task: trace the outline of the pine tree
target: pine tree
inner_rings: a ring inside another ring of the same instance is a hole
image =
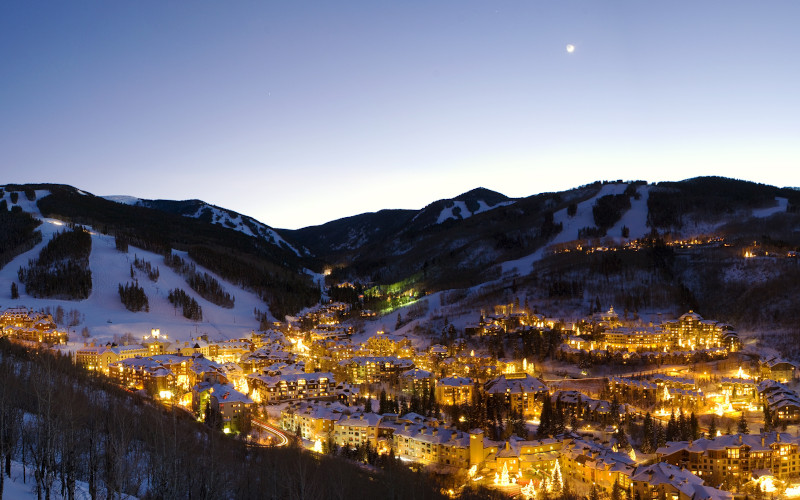
[[[666,430],[665,438],[667,442],[675,441],[679,439],[679,429],[674,410],[673,410],[669,421],[667,425]]]
[[[15,300],[19,298],[19,294],[18,289],[16,282],[12,282],[11,285],[11,300]]]
[[[765,403],[763,406],[764,422],[764,431],[769,432],[773,430],[773,422],[772,413],[770,409],[768,404]]]
[[[552,435],[553,431],[554,418],[552,406],[552,403],[549,396],[545,396],[542,407],[542,411],[540,417],[540,422],[536,434],[541,437],[544,436]]]
[[[686,419],[682,407],[679,411],[678,424],[678,430],[679,440],[683,441],[688,440],[689,433],[687,420]]]
[[[689,428],[689,439],[693,440],[697,440],[700,436],[700,432],[699,423],[697,418],[693,412],[691,412],[688,424]]]
[[[612,486],[611,500],[622,500],[623,493],[623,489],[621,485],[619,483],[618,478],[614,483],[613,488]]]
[[[718,429],[717,430],[716,415],[712,414],[711,420],[709,424],[708,438],[710,439],[714,439],[716,437]]]
[[[737,429],[738,433],[743,434],[747,434],[749,431],[749,427],[743,411],[739,420]]]
[[[655,430],[652,417],[648,411],[644,418],[642,429],[642,435],[643,433],[641,449],[645,453],[653,453],[656,447],[654,442],[655,434]]]
[[[663,425],[659,421],[656,426],[656,443],[657,447],[661,447],[666,445],[666,433]]]

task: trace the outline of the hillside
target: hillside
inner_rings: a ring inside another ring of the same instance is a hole
[[[2,305],[22,304],[78,311],[86,320],[75,327],[106,336],[145,332],[159,326],[182,337],[205,332],[223,339],[258,327],[256,313],[269,312],[276,320],[317,302],[320,297],[321,272],[324,266],[333,270],[329,282],[346,281],[357,283],[372,297],[405,295],[411,297],[439,291],[490,288],[526,294],[565,313],[593,309],[597,303],[612,303],[632,314],[697,308],[709,316],[755,328],[769,320],[791,328],[791,316],[777,312],[792,308],[797,258],[789,257],[800,248],[800,191],[716,177],[655,184],[642,182],[599,182],[558,193],[544,193],[513,200],[482,187],[447,200],[436,201],[420,210],[387,210],[350,217],[294,231],[274,230],[265,225],[250,228],[251,218],[197,201],[119,199],[120,204],[64,185],[6,186],[0,199],[19,230],[2,253],[12,260],[0,270],[0,290],[9,290],[12,280],[20,286],[20,298]],[[77,301],[32,297],[20,284],[16,272],[40,252],[65,220],[90,227],[92,248],[89,263],[94,283],[88,299]],[[189,287],[185,277],[162,264],[170,251],[221,285],[219,293],[232,295],[232,309],[212,304]],[[203,308],[203,322],[196,324],[183,318],[166,299],[172,289],[181,288]],[[150,312],[133,313],[120,304],[118,285],[136,281],[150,301]],[[159,282],[152,282],[139,269],[131,279],[130,267],[137,258],[160,268]],[[756,258],[742,260],[746,251]]]
[[[122,239],[133,247],[166,256],[171,250],[188,253],[194,261],[237,286],[254,293],[262,299],[261,309],[269,309],[272,314],[280,318],[319,301],[319,289],[306,268],[321,270],[321,263],[313,259],[298,256],[294,250],[248,234],[202,220],[169,213],[146,207],[115,203],[68,186],[46,185],[5,186],[5,195],[10,203],[15,191],[24,205],[21,210],[39,216],[87,226],[104,235],[110,235]],[[19,196],[20,192],[29,193],[24,196]]]
[[[300,257],[302,253],[278,234],[275,230],[251,217],[207,203],[197,199],[180,201],[174,200],[153,200],[141,199],[128,196],[103,196],[107,200],[128,205],[146,207],[168,213],[196,219],[209,224],[217,225],[252,236],[291,252]]]
[[[367,470],[345,460],[308,453],[295,446],[276,448],[252,446],[198,423],[192,415],[181,409],[164,407],[114,385],[104,377],[96,377],[75,366],[69,357],[55,356],[47,351],[33,352],[0,339],[0,404],[1,462],[14,465],[12,477],[5,478],[5,466],[0,476],[0,498],[7,491],[5,498],[63,498],[278,499],[379,498],[388,494],[395,498],[439,499],[443,497],[429,477],[411,472],[404,466],[389,466],[382,470]],[[21,463],[26,463],[26,478],[22,476]]]

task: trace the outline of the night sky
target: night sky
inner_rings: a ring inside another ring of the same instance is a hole
[[[414,208],[482,186],[515,197],[574,187],[600,179],[678,180],[701,175],[722,175],[783,186],[800,186],[800,1],[704,1],[374,1],[5,1],[0,4],[0,182],[64,182],[96,194],[178,199],[197,198],[250,215],[274,227],[296,228],[383,208]]]

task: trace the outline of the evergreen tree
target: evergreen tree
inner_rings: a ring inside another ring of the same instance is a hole
[[[773,430],[773,422],[772,413],[769,407],[769,405],[765,403],[763,406],[764,422],[764,431],[769,432]]]
[[[657,447],[661,447],[666,445],[667,440],[666,439],[666,432],[662,423],[658,422],[656,426],[656,435],[657,439],[656,440]]]
[[[625,433],[624,429],[624,425],[619,424],[616,430],[613,435],[617,442],[617,446],[619,450],[627,449],[630,446]]]
[[[695,440],[699,439],[700,435],[700,431],[699,424],[698,420],[694,413],[695,412],[691,412],[688,424],[689,430],[689,440]]]
[[[19,298],[19,294],[18,289],[16,282],[12,282],[11,285],[11,300],[15,300]]]
[[[652,417],[648,411],[644,418],[642,429],[642,441],[641,448],[644,453],[654,453],[656,446],[655,439],[656,437],[654,423]]]
[[[551,400],[549,396],[546,396],[543,401],[542,410],[540,417],[540,422],[536,433],[538,437],[548,436],[553,434],[554,418]]]
[[[386,413],[390,413],[390,411],[388,407],[388,402],[385,390],[383,389],[382,388],[380,393],[379,400],[379,413],[382,414]]]
[[[611,401],[610,406],[610,415],[612,422],[617,423],[619,422],[620,406],[616,394],[614,394]]]
[[[680,408],[679,412],[678,423],[678,435],[679,435],[678,439],[682,441],[688,440],[689,432],[689,427],[687,421],[683,412],[683,408]]]
[[[718,429],[717,430],[716,415],[712,414],[711,419],[709,425],[708,437],[709,439],[713,439],[716,437]]]
[[[611,500],[622,500],[623,490],[618,480],[615,480],[613,487],[612,486]]]
[[[679,439],[679,432],[678,423],[673,409],[671,416],[666,428],[665,438],[667,442],[675,441]]]
[[[743,434],[747,434],[749,431],[748,423],[745,417],[744,413],[743,411],[739,420],[737,429],[738,433]]]

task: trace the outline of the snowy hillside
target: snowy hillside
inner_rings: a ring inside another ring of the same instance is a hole
[[[595,227],[592,209],[597,200],[603,196],[622,194],[628,186],[627,184],[605,184],[594,196],[577,204],[577,210],[573,216],[569,216],[567,207],[554,213],[554,224],[562,224],[562,230],[550,241],[548,245],[523,258],[503,263],[502,267],[503,273],[518,271],[526,273],[534,262],[540,260],[547,254],[549,246],[577,240],[579,230],[589,227]],[[647,209],[645,191],[638,201],[633,199],[631,211],[636,210],[635,214],[630,217],[632,223],[639,223],[639,219],[646,221]],[[643,216],[638,214],[643,206]],[[641,193],[647,188],[640,188],[639,192]],[[634,231],[631,227],[631,236],[634,236]],[[622,217],[625,221],[628,212]]]
[[[446,202],[449,205],[442,209],[435,223],[440,224],[449,219],[466,219],[474,215],[488,211],[497,208],[510,205],[514,203],[513,201],[506,201],[491,205],[483,200],[477,200],[478,208],[471,212],[465,201],[455,200]]]
[[[44,219],[39,229],[43,237],[42,241],[32,249],[18,256],[0,270],[0,309],[19,305],[35,309],[50,308],[53,312],[59,305],[67,312],[74,310],[81,312],[84,321],[70,329],[70,339],[81,342],[80,332],[84,326],[88,327],[92,338],[99,340],[111,339],[115,335],[131,333],[138,337],[149,333],[151,328],[159,328],[171,338],[185,340],[207,332],[210,339],[224,339],[241,337],[259,326],[254,316],[254,309],[267,311],[267,305],[254,294],[240,289],[198,265],[197,272],[209,272],[235,297],[235,306],[230,310],[215,305],[201,297],[189,287],[184,278],[165,265],[162,256],[132,247],[125,254],[116,249],[114,237],[91,231],[92,249],[89,262],[92,273],[92,292],[86,300],[77,301],[33,298],[26,294],[23,286],[19,286],[20,299],[11,301],[9,291],[12,282],[18,282],[17,271],[31,259],[35,259],[54,233],[66,229],[62,222],[54,219]],[[150,312],[130,312],[121,304],[117,285],[131,282],[130,270],[135,255],[159,268],[160,276],[154,283],[142,272],[134,269],[139,285],[144,288],[149,300]],[[204,321],[197,323],[187,320],[167,300],[168,291],[175,288],[182,288],[202,306]],[[35,202],[20,196],[18,203],[26,211],[39,216]],[[186,261],[192,261],[185,253],[176,252]],[[37,198],[46,195],[47,191],[37,191]],[[6,200],[10,193],[5,193]]]
[[[248,235],[268,241],[277,246],[285,248],[300,256],[300,251],[289,243],[270,227],[250,217],[206,203],[200,200],[173,201],[169,200],[149,200],[123,195],[109,195],[102,198],[119,203],[136,206],[141,206],[179,213],[184,216],[208,221],[208,222],[238,231]]]

